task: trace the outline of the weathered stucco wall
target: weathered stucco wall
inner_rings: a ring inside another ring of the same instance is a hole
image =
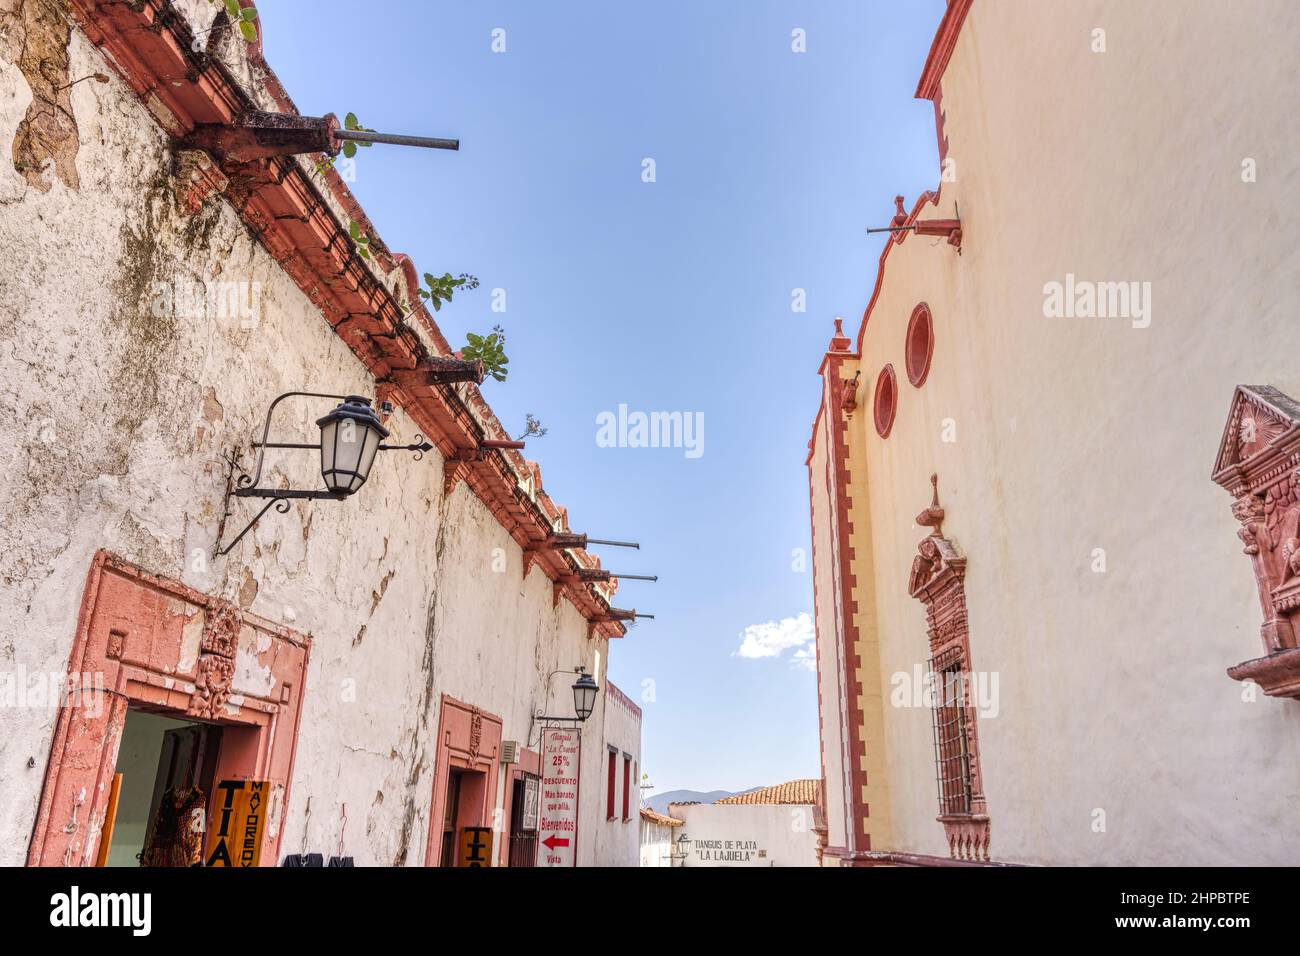
[[[938,472],[946,535],[964,552],[973,668],[998,677],[997,713],[978,720],[995,859],[1076,864],[1295,864],[1300,837],[1291,820],[1300,786],[1300,705],[1262,695],[1248,701],[1224,668],[1260,654],[1258,599],[1226,494],[1208,479],[1236,383],[1272,384],[1297,396],[1295,295],[1300,275],[1293,211],[1300,147],[1294,124],[1278,122],[1281,92],[1297,88],[1300,11],[1286,3],[1250,3],[1250,13],[1223,5],[975,3],[943,79],[943,104],[955,178],[919,218],[962,217],[961,257],[943,240],[914,236],[892,250],[863,341],[855,466],[866,472],[875,599],[869,610],[880,635],[880,687],[886,701],[928,656],[923,605],[907,595],[907,576],[924,529],[913,520],[930,501],[929,474]],[[937,813],[930,715],[924,706],[885,707],[893,844],[889,849],[948,855]],[[1151,319],[1044,317],[1044,285],[1069,274],[1083,280],[1150,282]],[[936,344],[929,379],[917,390],[905,377],[904,340],[911,309],[922,300],[933,310]],[[877,436],[869,414],[876,374],[888,362],[899,372],[898,415],[888,440]],[[1106,30],[1106,53],[1092,52],[1094,27]],[[1258,181],[1242,182],[1246,158],[1255,160]]]
[[[289,390],[374,394],[364,368],[225,203],[215,198],[192,218],[177,211],[171,149],[148,112],[114,75],[107,83],[84,82],[67,91],[78,147],[69,163],[41,170],[0,163],[0,239],[8,250],[0,274],[0,463],[9,477],[0,488],[0,671],[56,672],[66,669],[86,573],[99,548],[313,636],[300,739],[284,827],[283,852],[335,852],[340,841],[359,864],[424,863],[439,701],[444,693],[502,717],[504,738],[530,742],[531,714],[547,706],[547,674],[609,658],[605,640],[588,641],[586,623],[567,600],[553,607],[551,584],[539,570],[524,579],[520,549],[463,482],[444,500],[440,455],[382,454],[363,490],[345,502],[298,503],[287,515],[270,512],[227,558],[211,558],[227,479],[222,454],[246,446],[273,396]],[[5,707],[0,716],[0,865],[24,861],[57,713],[52,707]],[[159,315],[158,285],[203,281],[257,284],[257,308],[249,314]],[[8,158],[33,96],[11,33],[0,49],[0,154]],[[316,487],[318,466],[310,451],[269,459],[270,482],[293,477],[295,487]],[[111,70],[75,28],[66,47],[71,77]],[[274,431],[308,436],[321,406],[285,404]],[[583,826],[603,818],[599,773],[583,773]],[[584,735],[583,767],[600,768],[603,698]],[[410,441],[417,428],[399,410],[389,422],[395,441]],[[235,502],[226,540],[252,513],[246,503]],[[596,843],[579,846],[581,863],[597,862]]]

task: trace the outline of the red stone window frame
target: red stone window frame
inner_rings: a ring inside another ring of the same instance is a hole
[[[931,505],[916,517],[917,524],[933,529],[920,543],[908,580],[908,593],[925,604],[931,671],[936,696],[933,717],[936,776],[939,805],[938,821],[943,824],[951,858],[966,860],[989,861],[990,825],[979,754],[978,723],[970,689],[972,672],[970,638],[964,586],[966,559],[941,531],[945,512],[938,502],[937,475],[931,475],[933,493]]]
[[[915,387],[921,387],[928,376],[933,355],[934,345],[933,316],[930,309],[924,301],[916,305],[909,320],[905,341],[905,364],[909,382]]]
[[[898,389],[896,377],[892,364],[886,364],[878,376],[875,387],[873,403],[873,414],[876,431],[881,438],[888,438],[897,413]]]

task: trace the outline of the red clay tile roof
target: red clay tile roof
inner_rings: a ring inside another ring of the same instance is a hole
[[[814,779],[799,779],[777,785],[758,789],[754,791],[720,799],[714,802],[719,805],[817,804],[819,782]]]
[[[642,819],[652,823],[670,827],[675,827],[683,825],[685,821],[659,813],[649,808],[642,807],[640,811],[640,815]]]

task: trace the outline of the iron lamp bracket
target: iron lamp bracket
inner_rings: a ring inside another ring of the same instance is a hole
[[[350,494],[316,489],[273,488],[260,486],[267,449],[309,450],[320,452],[320,443],[270,441],[271,422],[276,407],[284,400],[293,397],[317,398],[344,401],[349,396],[324,393],[302,392],[286,392],[275,398],[268,407],[260,439],[250,443],[256,451],[256,462],[251,474],[242,467],[238,452],[224,456],[228,467],[225,497],[214,550],[214,557],[227,555],[273,506],[281,515],[289,511],[293,500],[345,500]],[[227,519],[232,516],[232,498],[250,498],[267,499],[266,503],[225,547],[221,547]],[[379,444],[378,451],[409,451],[417,461],[435,447],[417,432],[414,442],[401,445]]]

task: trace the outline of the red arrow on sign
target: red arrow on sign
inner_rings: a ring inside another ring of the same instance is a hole
[[[554,835],[550,835],[542,841],[543,845],[552,851],[558,846],[568,847],[570,842],[568,838],[560,838]]]

